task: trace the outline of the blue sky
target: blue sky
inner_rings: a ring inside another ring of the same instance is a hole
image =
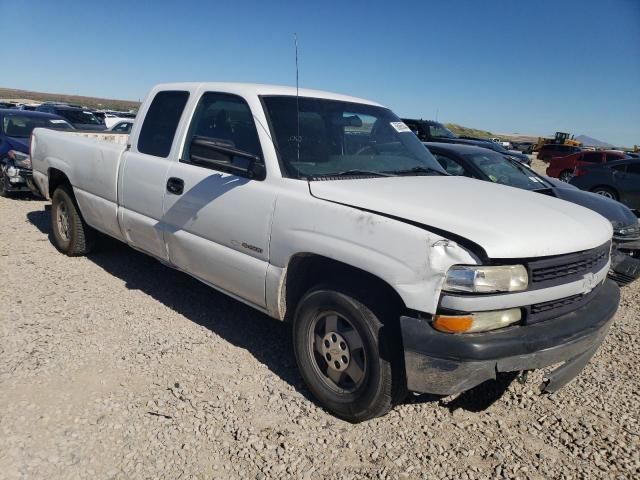
[[[399,115],[438,119],[496,132],[546,134],[559,130],[588,135],[617,144],[640,144],[640,0],[464,0],[403,2],[369,1],[224,2],[191,0],[110,2],[51,0],[0,0],[0,21],[3,41],[0,86],[33,90],[127,99],[142,99],[153,84],[170,81],[244,81],[293,85],[295,81],[293,35],[297,31],[300,45],[300,86],[324,89],[369,98],[388,105]]]

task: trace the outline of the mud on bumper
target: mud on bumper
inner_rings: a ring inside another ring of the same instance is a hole
[[[595,353],[607,334],[620,300],[619,287],[608,279],[590,302],[571,312],[536,324],[512,327],[492,332],[472,334],[447,334],[435,330],[427,320],[404,316],[400,320],[404,348],[405,364],[408,390],[415,392],[448,395],[468,390],[490,379],[495,379],[498,372],[508,372],[537,369],[563,362],[547,378],[542,390],[551,393],[561,388],[577,376]]]

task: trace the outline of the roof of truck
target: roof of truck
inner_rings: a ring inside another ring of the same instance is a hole
[[[276,85],[235,82],[186,82],[184,83],[174,83],[160,84],[154,87],[154,91],[163,90],[171,90],[182,89],[191,91],[201,89],[233,93],[243,96],[279,95],[296,96],[296,87]],[[306,97],[329,99],[380,106],[382,105],[372,101],[356,97],[325,91],[303,88],[299,88],[299,96]]]

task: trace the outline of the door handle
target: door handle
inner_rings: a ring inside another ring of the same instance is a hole
[[[167,180],[166,188],[168,192],[177,195],[181,195],[184,190],[184,182],[181,178],[172,177]]]

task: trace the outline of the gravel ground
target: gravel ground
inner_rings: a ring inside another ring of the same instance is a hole
[[[506,377],[454,398],[413,397],[385,417],[354,426],[329,416],[312,401],[295,367],[288,328],[115,241],[106,241],[99,252],[87,258],[67,258],[56,251],[49,241],[49,213],[46,202],[25,198],[11,200],[0,198],[0,273],[3,280],[3,305],[0,311],[0,478],[72,478],[103,479],[172,478],[452,478],[640,478],[640,391],[638,323],[640,284],[625,289],[614,326],[600,351],[578,379],[553,396],[539,396],[537,387],[543,373],[533,373],[525,385]]]

